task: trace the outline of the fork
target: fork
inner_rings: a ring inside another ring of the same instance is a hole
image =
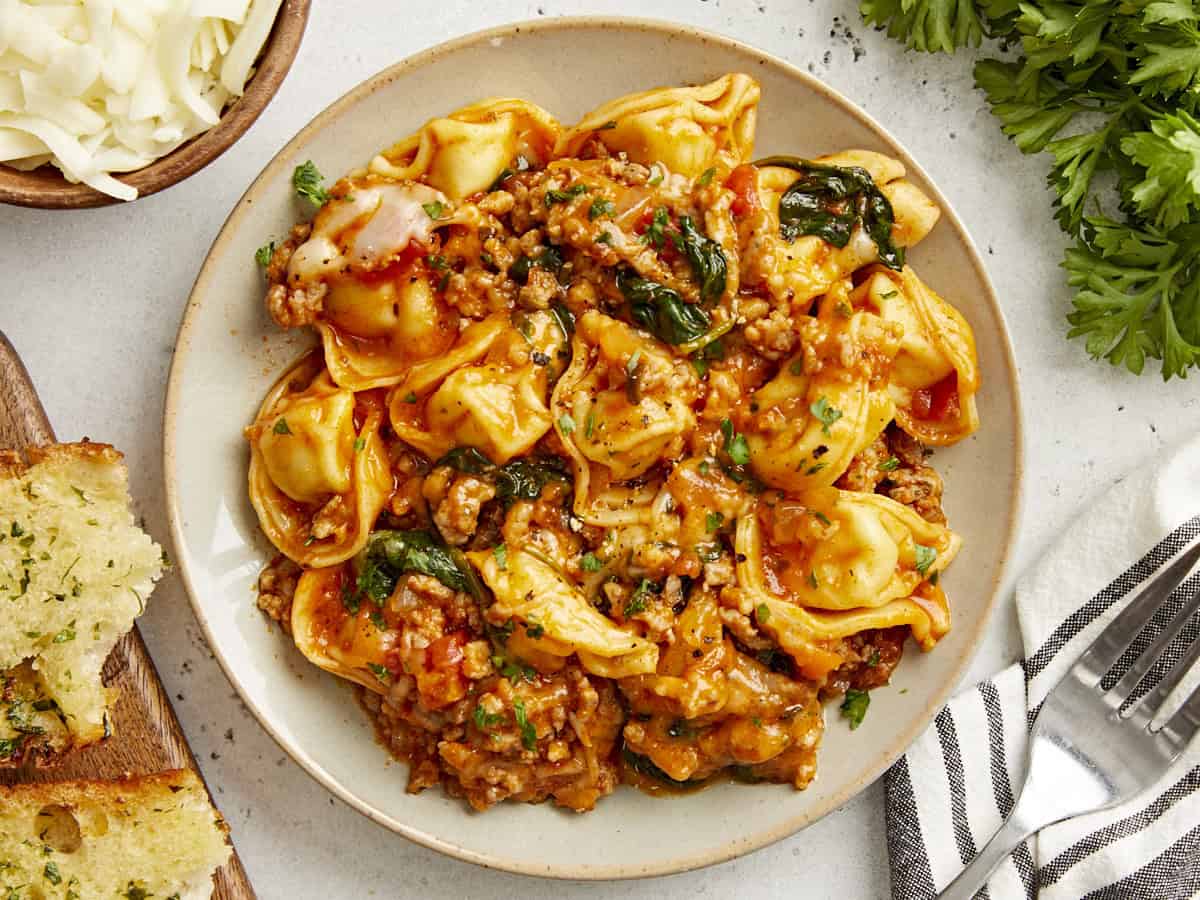
[[[1200,656],[1200,639],[1196,640],[1141,698],[1133,694],[1200,606],[1198,590],[1108,690],[1103,687],[1109,673],[1171,594],[1179,587],[1200,558],[1200,543],[1197,539],[1149,583],[1103,631],[1046,697],[1032,728],[1026,777],[1019,799],[1002,827],[940,896],[941,900],[971,900],[996,868],[1025,839],[1045,827],[1071,817],[1115,806],[1146,790],[1161,778],[1200,728],[1200,687],[1192,691],[1176,712],[1161,725],[1157,721],[1167,699]]]

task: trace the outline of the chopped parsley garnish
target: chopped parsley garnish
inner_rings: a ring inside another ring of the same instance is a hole
[[[359,437],[355,441],[353,446],[354,452],[360,452],[365,448],[366,442],[364,438]]]
[[[815,571],[810,571],[807,577],[808,584],[814,591],[819,587],[819,583]]]
[[[878,666],[880,661],[880,654],[878,648],[874,648],[870,656],[866,662],[867,668],[873,668]]]
[[[436,221],[444,217],[446,205],[437,200],[422,204],[422,208],[431,219]]]
[[[822,425],[822,430],[825,435],[830,434],[830,427],[843,416],[842,411],[831,406],[825,396],[821,396],[809,407],[812,414]]]
[[[51,643],[60,644],[75,640],[76,636],[75,628],[75,620],[72,620],[67,627],[64,628],[54,635]]]
[[[615,209],[615,205],[612,201],[602,198],[596,198],[590,206],[588,214],[589,220],[594,220],[601,217],[612,215]]]
[[[596,130],[609,130],[617,128],[617,122],[614,120],[610,120],[598,127]]]
[[[594,238],[596,244],[611,244],[612,236],[610,232],[606,231],[603,231]]]
[[[307,200],[317,207],[323,206],[329,199],[329,194],[323,186],[324,177],[312,161],[309,160],[295,168],[292,177],[292,185],[297,195]]]
[[[410,404],[415,404],[418,402],[418,398],[415,393],[411,391],[403,397],[403,402]]]
[[[647,597],[652,593],[654,585],[649,579],[643,578],[626,603],[623,610],[624,617],[627,618],[642,612],[647,608]]]
[[[274,240],[258,248],[255,253],[255,259],[258,265],[265,267],[269,266],[271,260],[273,256],[276,246]]]
[[[577,184],[569,187],[563,190],[551,189],[547,190],[544,199],[544,205],[548,208],[556,204],[568,202],[573,198],[585,193],[588,189],[587,185]]]
[[[568,414],[564,413],[558,420],[558,426],[564,435],[570,435],[575,429],[575,424],[573,420]]]
[[[848,720],[850,729],[854,730],[861,725],[870,704],[870,697],[867,691],[852,688],[847,690],[840,708],[841,716]]]
[[[497,545],[493,549],[493,555],[497,563],[498,568],[503,571],[507,570],[508,557],[506,544],[502,543]]]
[[[542,624],[534,622],[530,622],[525,625],[526,636],[534,640],[538,640],[542,638],[545,630]]]
[[[59,870],[55,862],[51,861],[45,864],[43,874],[45,879],[53,885],[59,885],[62,880]]]
[[[736,465],[747,465],[750,461],[750,451],[745,435],[735,432],[731,419],[725,418],[720,422],[720,427],[724,440],[723,446],[731,461]]]
[[[830,519],[822,512],[818,510],[811,510],[812,514],[825,526],[829,526],[832,524]]]
[[[706,531],[710,533],[714,532],[721,528],[724,522],[724,513],[717,511],[711,511],[706,514],[705,523]]]
[[[919,544],[915,544],[915,567],[920,575],[925,576],[930,568],[937,559],[937,552],[935,548]]]
[[[584,554],[581,560],[581,567],[584,571],[593,573],[600,571],[603,566],[602,562],[592,551]]]
[[[71,489],[84,505],[91,505],[83,490],[71,484]]]
[[[655,167],[656,170],[654,175],[648,180],[647,185],[653,187],[658,186],[664,179],[664,172],[661,168]]]
[[[893,291],[882,292],[879,296],[883,299],[889,299],[893,297],[897,296],[897,292],[893,290]]]
[[[537,735],[535,727],[528,720],[523,700],[516,696],[513,700],[513,709],[517,725],[521,733],[522,745],[528,750],[532,750],[536,747]]]
[[[496,713],[490,713],[481,705],[477,705],[474,710],[473,715],[473,719],[476,726],[480,731],[485,731],[503,723],[504,721],[504,716]]]
[[[291,435],[292,432],[285,418],[280,417],[275,423],[272,430],[274,434],[283,435]]]
[[[894,471],[900,467],[900,460],[893,455],[878,466],[879,471],[886,472]]]
[[[374,627],[381,632],[388,630],[388,625],[380,609],[373,609],[369,615],[369,619]]]
[[[761,623],[766,623],[770,618],[770,610],[765,602],[759,604],[756,609],[756,618]]]
[[[716,171],[714,167],[710,167],[701,174],[697,180],[697,185],[701,187],[707,186],[711,183]]]
[[[637,405],[641,401],[640,382],[641,352],[640,348],[635,350],[626,363],[625,368],[626,381],[625,386],[627,398],[631,404]]]
[[[391,677],[391,672],[383,665],[368,662],[367,666],[372,673],[381,683],[386,684],[390,683]]]
[[[584,433],[586,438],[590,440],[593,436],[596,419],[596,413],[594,408],[590,408],[585,420],[585,424]]]
[[[666,238],[666,228],[669,223],[668,212],[666,206],[660,206],[655,211],[651,222],[647,227],[642,236],[643,242],[651,245],[658,249],[663,248]]]

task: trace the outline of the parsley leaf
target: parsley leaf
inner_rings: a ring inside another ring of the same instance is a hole
[[[536,730],[532,723],[528,721],[527,715],[523,700],[519,697],[514,697],[513,706],[516,722],[521,734],[522,743],[526,750],[532,750],[536,747],[537,735]]]
[[[281,417],[275,422],[272,430],[274,434],[283,435],[291,435],[292,433],[288,424],[285,418]]]
[[[1131,189],[1130,198],[1139,213],[1156,227],[1169,229],[1185,222],[1200,208],[1200,123],[1182,109],[1172,114],[1167,114],[1150,121],[1150,131],[1134,132],[1120,141],[1121,151],[1146,170],[1145,177]]]
[[[843,702],[840,706],[840,712],[843,718],[847,719],[851,730],[856,730],[862,723],[870,704],[870,697],[867,691],[851,688],[846,691]]]
[[[602,198],[596,198],[589,207],[588,216],[591,221],[601,217],[612,215],[615,209],[615,205],[612,201]]]
[[[265,267],[269,265],[274,253],[276,245],[274,241],[270,241],[257,249],[255,253],[255,259],[258,265]]]
[[[842,411],[829,405],[827,398],[821,395],[810,407],[811,414],[822,424],[822,430],[824,434],[829,435],[831,426],[843,416]]]
[[[323,186],[324,177],[312,161],[308,160],[294,169],[292,177],[292,185],[297,195],[307,200],[317,207],[323,206],[329,199],[329,194]]]
[[[436,220],[443,218],[445,211],[445,205],[439,201],[432,201],[427,203],[422,203],[422,208],[431,219]]]
[[[732,422],[727,418],[721,421],[720,426],[724,441],[723,448],[733,463],[740,466],[750,463],[750,452],[747,440],[743,434],[735,432]]]
[[[938,554],[935,548],[919,544],[915,544],[915,567],[918,573],[924,577],[937,558]]]
[[[581,559],[581,567],[583,571],[592,573],[600,571],[603,566],[602,562],[593,552],[587,552]]]

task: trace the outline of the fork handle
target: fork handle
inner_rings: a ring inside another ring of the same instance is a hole
[[[972,900],[980,889],[984,887],[994,870],[1027,838],[1038,830],[1038,826],[1033,826],[1021,818],[1014,809],[1014,813],[968,865],[946,888],[939,896],[939,900]]]

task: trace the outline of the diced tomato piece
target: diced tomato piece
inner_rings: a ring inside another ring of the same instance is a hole
[[[442,637],[431,643],[427,649],[427,664],[430,669],[447,669],[459,665],[464,658],[463,647],[466,638],[460,631]]]
[[[919,390],[914,394],[912,406],[913,415],[919,419],[944,421],[958,418],[960,411],[960,405],[957,384],[957,372],[952,372],[944,378],[929,388]]]
[[[759,208],[759,202],[757,190],[757,169],[751,165],[742,165],[734,169],[726,181],[725,186],[736,195],[731,205],[731,210],[734,215],[740,217],[745,216]]]

